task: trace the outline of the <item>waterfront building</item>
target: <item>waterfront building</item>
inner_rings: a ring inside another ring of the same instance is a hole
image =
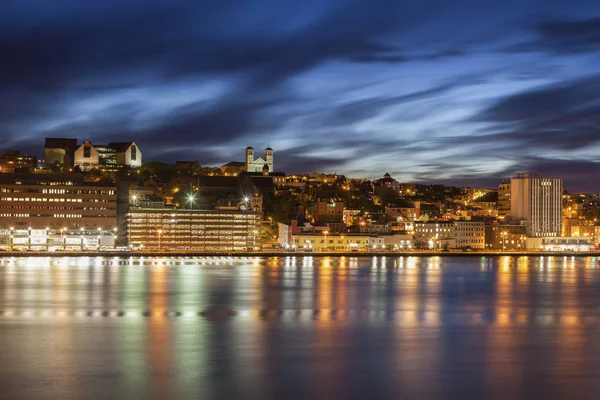
[[[408,234],[396,234],[392,235],[385,235],[381,237],[383,237],[385,249],[390,250],[408,250],[412,248],[412,235]]]
[[[576,225],[570,227],[570,233],[566,236],[579,237],[587,237],[596,239],[600,238],[600,226],[588,225]]]
[[[414,223],[414,244],[421,248],[440,249],[445,247],[450,248],[463,248],[484,249],[486,241],[485,223],[472,221],[460,220],[458,221],[434,221],[424,222],[422,221]]]
[[[299,251],[369,251],[375,246],[381,249],[385,243],[383,237],[373,237],[369,235],[342,234],[329,234],[326,230],[322,233],[294,234],[291,235],[291,241],[288,248]]]
[[[454,236],[454,222],[450,221],[434,221],[430,222],[414,222],[414,242],[415,246],[423,248],[438,249],[444,247],[455,247]]]
[[[0,177],[0,247],[5,249],[22,250],[54,250],[95,249],[114,246],[117,222],[117,198],[116,187],[84,182],[82,176],[70,174],[9,174]]]
[[[526,239],[526,250],[552,251],[571,252],[586,251],[590,251],[594,249],[594,245],[589,238],[573,237],[530,237]]]
[[[461,221],[454,221],[454,233],[456,241],[456,248],[485,249],[485,222]]]
[[[261,214],[253,211],[223,210],[174,209],[130,208],[127,218],[129,245],[134,249],[144,249],[182,251],[241,251],[254,250],[259,248]]]
[[[562,196],[563,188],[561,179],[544,179],[535,174],[525,173],[511,179],[511,220],[516,221],[523,221],[527,226],[527,232],[528,236],[539,237],[561,236],[562,212]]]

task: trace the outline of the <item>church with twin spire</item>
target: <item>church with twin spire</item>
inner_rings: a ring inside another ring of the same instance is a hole
[[[270,173],[274,172],[273,151],[271,147],[267,147],[264,152],[264,158],[261,157],[255,158],[254,150],[252,146],[248,146],[245,151],[245,169],[247,172]]]

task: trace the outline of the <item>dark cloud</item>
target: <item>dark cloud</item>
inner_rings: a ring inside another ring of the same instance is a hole
[[[519,165],[499,171],[496,177],[482,176],[471,171],[464,171],[460,164],[441,166],[437,164],[431,165],[432,169],[429,173],[416,176],[415,183],[429,183],[434,182],[449,185],[457,185],[473,187],[497,188],[502,179],[508,179],[524,172],[534,172],[543,177],[555,177],[563,179],[563,187],[570,192],[589,192],[596,193],[600,192],[600,184],[596,178],[600,173],[600,163],[587,161],[552,159],[547,159],[536,157],[523,158]],[[447,172],[448,168],[455,168],[458,172],[450,179],[446,178],[440,179],[439,176]]]
[[[538,36],[537,40],[529,44],[531,50],[535,48],[565,54],[591,52],[596,52],[600,51],[600,18],[590,18],[579,20],[557,20],[541,22],[534,26],[534,31]],[[529,45],[525,44],[525,48]]]
[[[381,96],[362,99],[345,103],[336,107],[331,107],[328,111],[324,123],[336,125],[346,125],[358,122],[378,115],[390,107],[394,107],[407,103],[422,100],[429,100],[446,94],[452,89],[457,86],[453,83],[444,83],[431,88],[397,96],[385,97]]]
[[[600,141],[600,102],[597,97],[600,92],[600,76],[596,75],[588,78],[539,89],[529,91],[506,97],[479,114],[476,119],[492,123],[490,130],[499,131],[492,134],[476,137],[469,137],[470,141],[491,142],[513,144],[517,147],[532,146],[529,148],[550,148],[567,151],[581,149]]]

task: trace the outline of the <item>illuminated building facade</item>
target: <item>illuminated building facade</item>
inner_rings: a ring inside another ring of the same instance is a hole
[[[110,171],[115,171],[125,167],[138,168],[142,166],[142,153],[134,142],[112,142],[107,145],[93,145],[89,142],[85,140],[74,152],[74,165],[85,171],[94,168],[98,168]]]
[[[414,227],[414,239],[415,243],[418,247],[439,248],[443,247],[450,239],[454,239],[454,222],[446,221],[439,221],[435,222],[415,222]],[[453,243],[450,247],[454,247]]]
[[[114,171],[121,169],[124,167],[137,168],[142,167],[142,153],[134,141],[124,142],[112,142],[107,145],[93,145],[90,141],[85,141],[78,146],[76,138],[46,138],[44,153],[46,166],[51,168],[58,167],[65,171],[75,167],[85,171],[96,168]]]
[[[300,251],[367,251],[371,249],[383,249],[385,245],[384,237],[376,237],[368,235],[329,235],[324,233],[322,234],[295,234],[291,235],[291,243],[287,243],[287,248]]]
[[[12,151],[8,150],[4,155],[0,156],[0,173],[12,173],[21,170],[33,171],[37,166],[37,158],[33,156],[26,155],[19,151]]]
[[[134,249],[172,250],[181,251],[242,251],[259,249],[261,213],[232,210],[165,209],[137,208],[130,208],[127,219],[129,245]]]
[[[507,182],[503,180],[500,184],[498,190],[498,201],[497,205],[498,209],[498,218],[503,221],[506,217],[510,216],[511,208],[511,186],[510,182]]]
[[[462,248],[485,249],[485,226],[484,222],[462,221],[455,221],[454,226],[454,233],[456,241],[456,248]]]
[[[568,252],[587,251],[591,251],[594,247],[589,238],[569,237],[548,237],[544,238],[526,238],[526,246],[527,250],[554,251]]]
[[[0,177],[0,248],[18,250],[58,250],[95,249],[114,246],[116,232],[117,212],[117,200],[116,187],[82,182],[82,176],[63,174],[14,174]]]
[[[535,237],[549,237],[561,235],[562,217],[562,197],[563,191],[561,179],[543,179],[534,174],[527,173],[525,174],[520,174],[515,178],[511,178],[511,220],[516,221],[526,221],[527,229],[527,235]]]
[[[265,166],[268,168],[268,172],[271,173],[274,171],[274,165],[273,150],[269,147],[266,148],[264,152],[264,159],[260,157],[256,158],[255,157],[254,149],[250,146],[245,149],[245,168],[246,172],[255,172],[262,173]]]

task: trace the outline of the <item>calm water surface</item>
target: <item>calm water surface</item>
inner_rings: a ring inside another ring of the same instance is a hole
[[[506,257],[340,257],[119,259],[115,258],[0,258],[0,398],[5,399],[297,399],[386,399],[600,399],[600,258]]]

